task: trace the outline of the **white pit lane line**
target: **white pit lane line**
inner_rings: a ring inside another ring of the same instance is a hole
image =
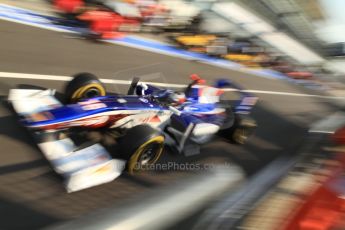
[[[46,75],[34,74],[18,73],[4,72],[0,72],[0,78],[17,79],[26,79],[37,80],[60,81],[68,81],[72,79],[72,78],[68,76]],[[286,96],[305,97],[309,97],[325,99],[345,99],[344,97],[330,96],[319,95],[307,94],[296,93],[284,92],[273,91],[253,90],[247,89],[249,90],[242,90],[241,92],[251,93],[256,94],[264,94],[273,95]],[[162,87],[183,88],[187,86],[183,84],[161,83],[157,82],[143,82],[145,83],[154,85]],[[110,84],[115,84],[128,85],[132,82],[129,80],[105,79],[100,79],[103,83]],[[225,88],[224,91],[229,92],[235,92],[240,90],[232,88]]]

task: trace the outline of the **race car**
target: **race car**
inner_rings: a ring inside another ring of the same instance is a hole
[[[180,47],[189,51],[201,53],[205,53],[209,55],[215,56],[219,56],[223,55],[227,53],[226,40],[228,40],[224,37],[218,36],[211,34],[193,34],[189,35],[185,34],[186,35],[172,36],[169,38]]]
[[[104,4],[99,1],[65,0],[55,0],[53,3],[54,7],[61,18],[56,21],[56,23],[75,28],[83,37],[93,40],[105,39],[122,38],[125,34],[122,32],[138,31],[141,23],[141,16],[137,9],[129,8],[122,9],[124,4],[119,3],[122,7],[117,7],[118,11],[115,10],[111,3],[110,5]],[[125,11],[129,11],[125,14],[121,11]]]
[[[65,104],[58,100],[53,89],[42,90],[30,89],[11,89],[8,99],[19,116],[22,125],[29,129],[43,154],[50,162],[56,172],[64,177],[67,191],[72,192],[111,181],[120,175],[125,168],[130,172],[135,172],[155,163],[160,157],[164,147],[168,144],[174,151],[188,155],[199,154],[200,146],[210,141],[214,136],[218,134],[235,143],[243,144],[256,127],[255,121],[249,117],[249,113],[257,101],[257,97],[243,92],[241,98],[234,107],[227,101],[222,99],[223,87],[232,87],[236,90],[241,91],[240,87],[227,80],[218,80],[213,87],[205,85],[205,81],[197,75],[191,75],[192,82],[182,91],[176,91],[169,89],[162,89],[134,78],[129,88],[127,95],[107,95],[105,87],[97,77],[88,73],[82,73],[76,75],[67,85],[65,89]],[[116,142],[111,148],[90,140],[88,134],[93,130],[107,131]]]

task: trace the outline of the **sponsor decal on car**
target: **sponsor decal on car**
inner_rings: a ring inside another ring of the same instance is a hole
[[[106,104],[102,103],[94,103],[96,104],[91,104],[83,106],[82,107],[83,110],[94,110],[102,108],[106,108],[107,107]]]

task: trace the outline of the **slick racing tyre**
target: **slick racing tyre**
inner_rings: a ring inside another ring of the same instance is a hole
[[[127,131],[125,135],[119,139],[120,153],[127,162],[127,168],[128,172],[132,173],[146,168],[150,165],[154,164],[160,157],[164,147],[164,136],[158,131],[147,125],[139,125],[134,127]]]
[[[235,120],[233,126],[229,128],[221,130],[220,133],[221,136],[237,144],[245,144],[245,143],[249,137],[253,134],[257,126],[256,121],[249,117],[250,116],[245,116],[236,114],[235,116]]]
[[[220,102],[221,108],[223,108],[225,109],[225,113],[226,117],[224,121],[223,122],[222,126],[220,128],[221,130],[226,129],[227,129],[233,126],[235,122],[235,113],[232,106],[231,105],[228,101],[222,100]]]
[[[65,90],[65,94],[68,101],[73,103],[83,99],[91,98],[101,96],[105,96],[106,92],[105,88],[97,77],[92,74],[88,73],[80,73],[75,75],[71,81],[66,85]]]

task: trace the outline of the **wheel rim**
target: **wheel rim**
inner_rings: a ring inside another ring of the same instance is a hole
[[[247,132],[245,128],[240,128],[236,130],[234,134],[234,137],[235,141],[241,144],[244,144],[245,140],[246,142],[247,136],[248,138]]]
[[[237,143],[244,144],[247,140],[254,132],[256,125],[250,125],[252,126],[247,125],[249,126],[241,127],[237,128],[234,132],[233,135],[233,141],[234,139]]]
[[[162,147],[162,144],[160,143],[150,143],[144,148],[138,160],[138,164],[141,166],[149,165],[154,163],[159,155]]]
[[[91,89],[86,90],[83,95],[82,98],[91,98],[100,96],[101,94],[98,89],[94,88],[89,88]]]
[[[152,165],[159,159],[163,151],[164,145],[164,136],[157,136],[148,141],[139,147],[136,152],[132,155],[128,162],[127,168],[129,173],[132,173],[144,170],[143,164],[144,164],[147,170],[147,166]]]

